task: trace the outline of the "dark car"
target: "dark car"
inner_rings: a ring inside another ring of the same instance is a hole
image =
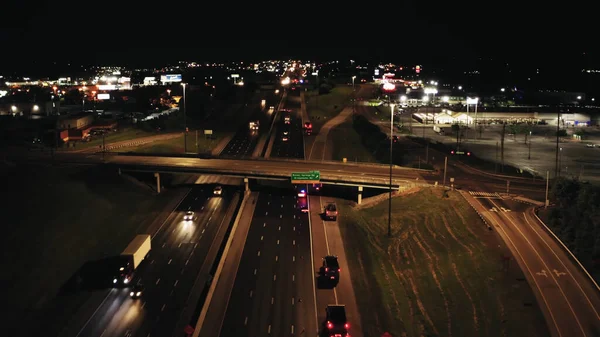
[[[345,337],[349,336],[348,332],[349,326],[346,315],[345,309],[345,305],[337,305],[329,304],[326,309],[326,327],[328,336],[333,337]]]
[[[133,286],[130,292],[130,297],[134,299],[140,298],[142,296],[144,289],[144,287],[143,286],[138,284],[138,285]]]
[[[330,203],[325,206],[325,215],[324,213],[325,218],[331,220],[336,221],[337,219],[338,214],[337,207],[335,203]]]
[[[338,257],[336,256],[325,256],[323,259],[323,276],[330,280],[334,280],[335,281],[339,280],[340,267],[338,261]]]
[[[306,213],[310,212],[309,211],[308,205],[307,198],[298,198],[297,200],[298,208],[301,212]]]

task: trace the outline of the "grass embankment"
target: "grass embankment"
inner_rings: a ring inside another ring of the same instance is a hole
[[[330,131],[328,141],[331,142],[332,150],[332,160],[341,161],[346,158],[348,162],[360,162],[377,163],[376,159],[368,149],[364,147],[362,138],[353,127],[353,121],[346,121]]]
[[[319,95],[317,90],[310,91],[306,93],[305,98],[307,99],[306,110],[313,124],[313,128],[318,131],[322,125],[326,123],[328,119],[336,116],[350,101],[350,97],[353,91],[351,86],[337,86],[332,89],[330,93]]]
[[[118,152],[152,153],[159,153],[170,154],[185,153],[185,141],[183,136],[180,137],[156,141],[142,145],[133,147],[127,147],[116,150]],[[196,147],[196,136],[195,132],[189,132],[187,135],[187,153],[203,153],[211,151],[219,142],[223,136],[218,132],[213,131],[212,139],[206,138],[201,129],[198,135],[198,144]]]
[[[521,275],[514,260],[507,273],[503,268],[503,249],[499,247],[495,234],[487,230],[477,215],[458,193],[450,193],[449,198],[443,198],[441,190],[428,189],[407,196],[393,199],[392,238],[387,238],[387,202],[368,209],[356,210],[347,205],[341,205],[342,216],[340,225],[365,336],[378,336],[387,330],[394,336],[547,336],[548,332],[541,312],[536,304],[532,291],[524,281],[515,281],[515,273]]]
[[[177,193],[175,188],[155,197],[151,191],[127,181],[112,170],[108,172],[99,168],[77,168],[23,167],[19,166],[3,171],[12,177],[4,182],[4,192],[6,196],[3,209],[4,234],[0,240],[4,251],[1,258],[4,273],[2,282],[5,286],[4,305],[10,308],[3,318],[18,331],[27,331],[31,322],[37,322],[35,326],[45,326],[65,324],[61,319],[67,319],[87,297],[84,293],[57,297],[59,290],[76,272],[86,262],[119,254],[136,234],[146,232],[149,224],[162,213],[165,206]]]
[[[104,137],[104,143],[107,144],[119,142],[129,140],[133,140],[138,138],[152,136],[157,134],[142,129],[134,128],[129,128],[121,131],[111,132],[106,133]],[[93,147],[100,147],[103,143],[102,136],[93,136],[92,140],[88,142],[79,141],[74,149],[83,149]]]

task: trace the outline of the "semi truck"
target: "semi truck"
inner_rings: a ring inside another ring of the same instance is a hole
[[[142,234],[136,236],[129,244],[121,254],[120,256],[122,262],[119,268],[118,273],[113,280],[113,284],[118,285],[126,285],[130,283],[133,277],[135,271],[151,250],[151,236],[147,234]]]

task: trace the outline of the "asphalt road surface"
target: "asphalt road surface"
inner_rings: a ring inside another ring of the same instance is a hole
[[[583,270],[581,270],[564,249],[547,231],[534,215],[533,208],[529,205],[517,202],[494,193],[476,192],[465,193],[472,204],[490,221],[490,225],[497,231],[507,244],[524,273],[536,296],[553,336],[565,337],[570,336],[583,336],[587,337],[600,336],[600,296],[597,288],[589,279]]]
[[[308,216],[296,207],[297,199],[290,189],[272,189],[261,191],[250,227],[234,286],[220,334],[224,337],[237,336],[264,336],[314,335],[317,323],[315,313],[309,227]]]
[[[277,132],[276,132],[272,150],[270,156],[272,157],[287,158],[304,159],[304,140],[302,119],[299,115],[298,109],[292,109],[292,112],[280,112],[281,119],[277,122]],[[285,116],[290,116],[290,124],[285,124],[284,120]],[[288,134],[283,134],[286,130]],[[288,138],[284,142],[284,137]]]
[[[130,299],[128,288],[106,290],[106,296],[93,313],[79,313],[60,336],[94,337],[105,336],[172,336],[176,325],[181,318],[183,308],[188,305],[196,306],[196,303],[187,303],[190,292],[211,245],[219,230],[227,225],[224,220],[234,192],[224,187],[224,193],[221,197],[213,196],[212,186],[198,186],[193,188],[185,199],[153,238],[151,251],[147,259],[138,268],[132,284],[142,283],[146,289],[140,299]],[[183,215],[188,209],[196,212],[192,222],[183,221]]]
[[[252,107],[248,107],[255,110],[247,122],[242,124],[236,133],[225,147],[221,153],[221,156],[233,158],[242,158],[251,156],[258,142],[261,135],[265,134],[269,131],[274,113],[268,114],[269,106],[262,107],[257,103],[252,103]],[[249,122],[258,120],[260,124],[259,130],[253,131],[249,129]]]

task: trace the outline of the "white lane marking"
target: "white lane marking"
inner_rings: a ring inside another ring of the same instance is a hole
[[[247,325],[248,319],[248,317],[246,316],[244,321],[244,325]]]
[[[257,254],[257,256],[260,256],[260,249]]]
[[[281,230],[281,226],[279,226],[278,229],[279,232]]]
[[[160,278],[158,278],[155,284],[156,285],[158,285],[160,281]]]
[[[164,311],[164,310],[166,306],[166,304],[163,304],[162,309],[161,307],[161,312]]]
[[[296,259],[294,255],[293,257],[293,261],[294,263]]]
[[[293,245],[296,245],[296,241],[294,239],[293,241]]]
[[[249,298],[252,298],[253,296],[253,290],[250,290],[249,294]]]
[[[276,256],[275,259],[276,263],[278,260],[278,256]]]
[[[271,301],[271,305],[275,304],[274,303],[274,297],[272,297]]]
[[[268,334],[272,333],[271,332],[271,325],[268,325]]]
[[[276,279],[276,274],[274,274],[273,277],[273,281],[277,280]]]
[[[292,280],[294,283],[295,279],[295,274],[293,274],[292,276]]]
[[[295,303],[295,299],[293,296],[291,299],[291,304],[293,307]]]
[[[257,273],[257,269],[255,267],[254,271],[254,275],[258,274]]]
[[[168,264],[169,266],[171,264],[172,260],[173,259],[169,259]]]
[[[263,228],[266,227],[266,223],[263,223]]]
[[[279,246],[280,240],[277,240],[276,244],[277,242],[277,246],[278,244]]]
[[[187,259],[185,263],[186,267],[188,265],[189,261],[189,259]]]
[[[178,283],[178,281],[177,279],[174,283],[174,287],[176,287]]]
[[[264,236],[261,236],[260,240],[263,241],[264,240]]]

